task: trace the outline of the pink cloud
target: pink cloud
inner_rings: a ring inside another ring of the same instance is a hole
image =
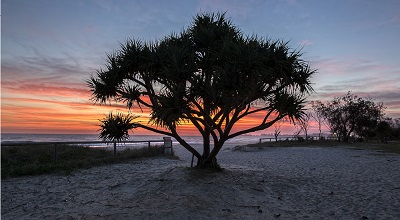
[[[3,81],[2,84],[3,89],[3,93],[18,94],[30,94],[51,96],[68,97],[86,97],[90,98],[90,93],[89,89],[84,87],[84,84],[74,83],[63,83],[65,84],[57,83],[51,83],[53,84],[46,83],[42,83],[38,82],[34,83],[27,81]]]
[[[306,40],[301,41],[300,44],[301,45],[305,47],[306,46],[312,45],[313,43],[309,40],[306,39]]]
[[[356,30],[357,30],[375,29],[387,26],[394,28],[400,24],[400,15],[396,14],[398,15],[394,15],[386,19],[378,20],[374,20],[364,21],[357,23],[353,24],[353,28]]]
[[[345,59],[328,59],[316,60],[312,62],[313,66],[319,70],[319,74],[336,74],[334,75],[352,74],[360,72],[369,72],[373,71],[373,73],[378,72],[386,72],[394,67],[375,63],[373,61],[365,59],[351,58],[352,57]]]

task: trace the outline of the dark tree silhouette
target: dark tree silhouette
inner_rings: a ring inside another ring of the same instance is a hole
[[[377,125],[375,131],[377,137],[381,139],[381,141],[387,143],[387,138],[390,138],[392,135],[393,131],[391,127],[389,122],[387,121],[380,121]]]
[[[256,36],[244,36],[238,28],[233,25],[230,20],[225,18],[225,14],[213,14],[207,13],[197,15],[190,27],[178,34],[172,34],[156,42],[144,42],[137,40],[128,40],[119,50],[108,56],[108,63],[105,70],[100,70],[87,81],[92,93],[92,100],[101,104],[113,100],[126,103],[128,108],[136,106],[140,108],[145,107],[151,110],[149,124],[137,123],[136,127],[173,137],[184,147],[197,157],[199,167],[218,167],[216,156],[228,139],[247,133],[266,129],[284,117],[294,120],[302,116],[305,97],[312,91],[310,77],[315,71],[310,69],[309,64],[301,59],[301,51],[291,51],[286,42],[274,41]],[[182,122],[190,122],[200,133],[204,142],[202,153],[197,151],[181,137],[177,128]],[[252,127],[238,131],[234,130],[234,125],[240,120],[244,120],[255,113],[263,113],[264,117]],[[211,149],[211,140],[215,143]]]
[[[395,118],[397,119],[392,119],[390,123],[392,131],[392,133],[391,131],[393,137],[398,138],[400,137],[400,118]]]
[[[281,127],[284,122],[284,118],[274,123],[274,134],[275,140],[277,143],[278,139],[279,134],[280,136],[281,131]]]
[[[316,121],[318,125],[319,135],[319,140],[321,140],[322,130],[322,125],[323,125],[325,121],[325,116],[324,118],[323,112],[321,108],[322,108],[322,102],[320,101],[311,101],[311,109],[310,116]]]
[[[311,117],[311,113],[312,112],[308,111],[303,114],[303,117],[298,120],[297,120],[296,124],[297,124],[300,130],[300,132],[303,132],[305,136],[305,140],[308,140],[308,132],[311,125],[310,126]]]
[[[366,137],[375,136],[371,132],[375,130],[378,122],[384,117],[384,107],[382,103],[374,103],[372,99],[361,98],[349,92],[344,97],[335,97],[333,100],[326,103],[319,103],[319,111],[324,116],[329,124],[331,131],[337,135],[340,141],[348,142],[351,134],[355,134],[361,137]]]
[[[99,131],[100,131],[99,137],[104,141],[121,142],[129,139],[129,130],[131,130],[137,126],[132,122],[137,116],[129,115],[131,114],[125,115],[121,113],[113,114],[112,115],[112,111],[110,114],[103,119],[99,120],[101,122]]]

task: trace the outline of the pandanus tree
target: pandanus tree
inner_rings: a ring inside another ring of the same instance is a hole
[[[99,131],[100,131],[99,137],[105,142],[109,141],[113,142],[114,146],[114,155],[116,155],[116,147],[117,143],[128,140],[129,138],[129,131],[136,127],[135,123],[131,122],[138,117],[130,114],[125,115],[121,113],[114,114],[110,111],[109,115],[99,121],[101,122]]]
[[[218,167],[216,157],[226,141],[240,135],[265,129],[285,117],[294,121],[302,116],[305,99],[312,90],[310,78],[314,72],[306,61],[302,60],[300,51],[291,51],[287,42],[262,38],[255,36],[244,36],[240,30],[225,18],[225,14],[204,13],[196,16],[190,26],[178,34],[172,34],[156,42],[146,42],[131,39],[122,44],[119,50],[108,56],[108,63],[104,70],[100,70],[87,81],[94,101],[101,104],[112,100],[126,103],[129,109],[135,107],[150,109],[150,118],[148,124],[136,123],[137,127],[175,138],[178,142],[198,159],[197,166],[202,167]],[[203,152],[199,152],[183,139],[177,127],[183,123],[189,123],[196,128],[203,139]],[[261,112],[263,117],[255,124],[240,130],[234,128],[235,123]]]
[[[121,142],[129,139],[129,131],[136,127],[135,123],[131,122],[138,117],[130,114],[126,115],[125,115],[121,113],[113,114],[112,111],[109,115],[99,121],[101,122],[99,131],[100,131],[99,137],[104,141]]]

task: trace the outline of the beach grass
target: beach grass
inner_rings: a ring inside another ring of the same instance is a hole
[[[1,146],[1,177],[4,178],[31,175],[36,175],[54,173],[68,174],[76,170],[89,168],[95,166],[116,163],[123,163],[133,159],[159,156],[163,154],[163,150],[162,146],[153,146],[134,149],[128,149],[121,151],[117,151],[117,154],[114,156],[113,152],[102,148],[95,148],[78,146],[64,145],[57,145],[56,149],[53,145],[31,145],[27,144],[22,146]]]
[[[400,140],[393,140],[386,143],[380,142],[352,142],[348,143],[344,142],[340,142],[332,140],[321,140],[317,141],[305,141],[301,142],[295,141],[289,141],[267,142],[250,144],[243,146],[238,146],[234,149],[239,150],[246,148],[251,149],[261,149],[271,147],[347,147],[361,149],[367,149],[382,152],[392,153],[396,153],[400,154]]]

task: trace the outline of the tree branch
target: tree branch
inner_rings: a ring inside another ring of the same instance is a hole
[[[137,123],[135,123],[136,126],[144,129],[147,130],[157,133],[169,136],[173,136],[173,134],[169,132],[160,130],[158,130],[154,128],[144,125]]]

